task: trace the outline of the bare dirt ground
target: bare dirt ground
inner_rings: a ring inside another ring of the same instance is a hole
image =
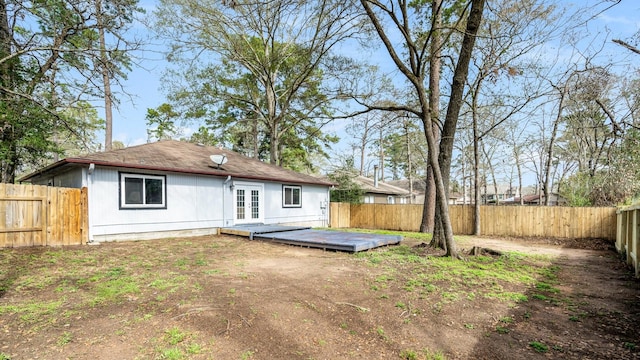
[[[558,240],[465,238],[458,243],[462,248],[477,245],[493,249],[537,254],[558,277],[550,289],[504,284],[496,278],[503,291],[526,293],[527,300],[516,302],[474,295],[472,283],[461,298],[451,291],[409,292],[399,279],[416,264],[404,263],[394,270],[357,255],[251,241],[241,238],[221,236],[108,244],[58,249],[0,249],[0,359],[267,359],[532,359],[539,358],[590,359],[640,359],[640,282],[634,278],[607,242],[597,240],[565,241]],[[115,289],[97,287],[110,279],[118,279]],[[408,239],[404,242],[412,248],[419,243]],[[105,301],[110,291],[116,291],[115,297]]]

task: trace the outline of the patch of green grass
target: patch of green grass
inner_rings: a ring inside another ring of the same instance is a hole
[[[541,269],[539,272],[546,280],[549,283],[556,284],[558,280],[558,275],[556,274],[560,271],[560,267],[556,265],[552,265]]]
[[[436,286],[429,282],[422,276],[418,274],[418,276],[410,279],[406,281],[404,288],[406,291],[413,292],[416,288],[420,288],[427,292],[433,292],[437,289]]]
[[[199,354],[203,352],[203,347],[194,341],[193,336],[185,332],[178,327],[172,327],[172,328],[165,330],[160,338],[155,339],[157,343],[156,351],[158,355],[154,358],[165,359],[174,359],[178,360],[191,358],[191,355]]]
[[[69,332],[65,331],[58,339],[56,343],[57,343],[58,346],[63,346],[71,342],[72,340],[72,334]]]
[[[36,302],[20,304],[6,305],[0,306],[0,315],[11,313],[19,313],[21,321],[32,324],[39,322],[49,318],[49,316],[58,313],[65,300],[61,298],[61,300],[50,302]]]
[[[180,288],[184,286],[187,280],[187,277],[183,275],[178,275],[172,272],[168,274],[168,276],[161,278],[154,279],[148,286],[158,290],[169,290],[169,292],[175,292]]]
[[[400,353],[400,358],[406,360],[417,360],[418,358],[418,354],[416,351],[412,350],[402,350]]]
[[[624,342],[623,347],[630,350],[636,350],[637,346],[635,343],[631,342]]]
[[[435,352],[431,351],[428,349],[426,349],[419,351],[411,349],[406,349],[401,351],[399,355],[400,359],[407,360],[417,360],[421,359],[428,360],[446,360],[445,356],[441,351]]]
[[[196,354],[200,354],[202,351],[203,350],[201,345],[196,343],[191,343],[193,344],[189,344],[186,349],[187,353],[190,354],[194,355]]]
[[[240,355],[241,360],[247,360],[252,358],[255,353],[254,351],[248,350],[244,352]]]
[[[539,300],[546,301],[550,299],[545,295],[541,294],[540,294],[534,294],[533,293],[532,298]]]
[[[175,262],[175,266],[182,270],[186,269],[187,266],[189,261],[187,260],[189,259],[179,259]]]
[[[545,282],[538,282],[536,285],[536,289],[552,293],[558,293],[561,291],[550,284]]]
[[[160,352],[160,359],[167,360],[180,360],[185,359],[185,355],[184,353],[180,348],[174,347],[175,348],[163,349]]]
[[[0,353],[0,360],[11,360],[9,356],[10,355],[8,355],[4,353]]]
[[[421,250],[403,245],[358,254],[357,256],[375,262],[377,266],[383,266],[394,270],[393,275],[389,272],[380,275],[375,278],[374,291],[386,286],[392,287],[398,280],[403,282],[403,289],[409,292],[421,290],[421,296],[440,291],[440,284],[445,283],[448,290],[440,293],[444,302],[454,302],[466,297],[468,301],[472,301],[477,297],[493,298],[515,303],[529,301],[525,293],[506,291],[502,285],[506,283],[527,286],[535,284],[539,273],[545,266],[544,260],[533,261],[533,257],[525,254],[510,252],[501,257],[477,256],[471,256],[465,261],[460,261],[447,257],[426,257],[421,255]],[[545,278],[550,278],[558,270],[552,269],[544,269]],[[411,266],[417,263],[421,266]],[[401,268],[405,271],[396,271]]]
[[[170,345],[177,345],[177,344],[182,342],[186,338],[186,334],[181,330],[177,327],[175,327],[170,329],[165,332],[165,336],[167,341]]]
[[[510,332],[511,331],[507,328],[502,326],[497,326],[495,331],[501,334],[506,334]]]
[[[379,275],[379,276],[375,278],[375,282],[381,283],[388,282],[395,280],[393,276],[385,274],[381,275]]]
[[[500,317],[500,322],[507,324],[513,323],[513,318],[510,316],[506,316],[501,318]]]
[[[459,294],[455,292],[442,292],[441,297],[442,295],[442,299],[446,302],[454,302],[458,300],[459,298]]]
[[[108,277],[114,278],[118,278],[124,275],[125,273],[125,269],[121,267],[116,267],[108,270],[105,274]]]
[[[549,347],[541,342],[534,341],[529,343],[529,346],[533,348],[536,352],[542,353],[546,353],[549,349]]]
[[[510,301],[518,303],[524,302],[528,302],[528,297],[524,294],[516,292],[499,291],[497,292],[489,292],[483,295],[484,297],[498,299],[504,301]]]
[[[94,290],[95,296],[92,302],[93,305],[120,301],[124,295],[135,294],[140,293],[139,285],[134,277],[126,276],[125,277],[115,278],[96,284]]]

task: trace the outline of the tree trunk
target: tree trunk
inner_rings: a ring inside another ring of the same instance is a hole
[[[474,230],[473,234],[476,236],[481,236],[481,228],[480,205],[480,178],[479,167],[480,159],[479,150],[480,142],[478,132],[478,125],[476,121],[473,121],[473,145],[474,167]]]
[[[279,154],[278,150],[279,148],[279,141],[277,131],[275,124],[270,134],[270,164],[276,165],[280,165],[278,164]]]
[[[409,132],[408,115],[405,119],[404,124],[406,140],[407,154],[408,173],[409,189],[410,193],[409,198],[409,203],[413,205],[413,183],[412,164],[410,135]]]
[[[565,85],[562,90],[560,95],[560,99],[558,107],[557,115],[553,125],[546,156],[547,156],[545,163],[544,169],[543,180],[544,178],[543,187],[544,205],[547,206],[549,205],[550,195],[551,170],[552,162],[554,151],[555,142],[557,135],[559,124],[562,118],[562,114],[566,95],[568,87],[569,86]]]
[[[365,133],[363,135],[363,141],[361,142],[360,153],[360,165],[359,174],[360,176],[364,176],[364,166],[366,150],[366,138],[368,135],[368,129],[365,129]]]
[[[385,159],[383,135],[383,129],[385,126],[380,125],[379,130],[379,153],[380,177],[377,179],[384,181],[385,176],[384,173],[384,169]]]
[[[17,140],[13,122],[7,120],[0,122],[0,139],[5,154],[0,165],[0,182],[5,183],[14,183],[18,158],[16,144]],[[8,21],[7,8],[5,0],[0,0],[0,59],[4,59],[11,55],[12,49],[12,39],[11,32]],[[9,59],[0,63],[0,80],[1,84],[0,93],[0,101],[5,102],[8,109],[13,106],[9,100],[10,95],[2,88],[11,88],[13,81],[15,59]],[[13,115],[8,114],[9,118]]]
[[[253,121],[252,124],[252,133],[253,151],[253,155],[252,157],[257,160],[260,158],[259,153],[260,149],[259,148],[259,134],[258,127],[259,125],[257,121]]]
[[[481,23],[485,0],[472,0],[471,11],[468,19],[459,57],[454,72],[453,81],[451,87],[450,98],[443,126],[442,135],[438,156],[440,169],[438,169],[442,176],[442,184],[444,192],[436,202],[438,207],[443,209],[447,208],[448,191],[451,163],[455,133],[457,129],[457,120],[463,103],[462,99],[468,74],[469,66],[477,33]],[[446,227],[452,225],[444,223],[445,219],[444,213],[442,219],[443,234],[446,236]],[[434,239],[437,234],[434,230]],[[434,226],[439,227],[438,222]]]
[[[105,102],[105,151],[109,151],[112,150],[112,145],[113,141],[112,136],[112,127],[113,123],[112,110],[112,93],[110,85],[109,62],[106,51],[105,28],[102,16],[102,5],[101,0],[96,0],[96,19],[99,35],[100,59],[100,64],[104,90]]]
[[[520,162],[520,152],[516,143],[514,141],[514,155],[516,162],[517,173],[518,179],[518,193],[520,201],[519,200],[520,205],[524,205],[524,200],[522,191],[523,185],[522,166]]]
[[[430,51],[429,78],[429,101],[431,112],[432,129],[436,143],[440,141],[440,130],[438,125],[439,111],[439,99],[440,93],[439,89],[441,65],[441,45],[442,41],[439,29],[441,25],[441,0],[435,0],[432,2],[433,30]],[[425,198],[423,208],[423,216],[420,228],[420,232],[434,232],[436,202],[436,194],[435,183],[432,170],[428,165],[425,183]],[[442,247],[442,244],[431,244],[435,246]]]
[[[498,192],[498,187],[497,180],[496,180],[494,168],[491,163],[489,155],[486,149],[483,145],[482,149],[486,164],[489,170],[489,174],[493,185],[494,195],[494,205],[498,205],[499,201]]]

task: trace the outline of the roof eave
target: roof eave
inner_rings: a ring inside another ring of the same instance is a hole
[[[276,177],[268,177],[238,174],[222,170],[210,171],[194,170],[152,166],[141,164],[117,163],[93,160],[82,158],[67,158],[48,166],[40,170],[27,175],[19,179],[20,183],[33,178],[50,172],[56,168],[69,164],[88,165],[93,163],[97,166],[112,167],[131,169],[137,169],[187,174],[225,177],[230,176],[232,177],[253,180],[272,181],[276,182],[302,184],[310,185],[333,186],[337,184],[321,181],[310,181],[300,180],[292,181],[289,179],[283,179]]]

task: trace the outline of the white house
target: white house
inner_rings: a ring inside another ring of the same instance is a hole
[[[363,176],[357,176],[352,180],[364,190],[362,201],[364,203],[391,204],[407,204],[411,203],[411,194],[409,191],[375,179],[371,179]]]
[[[330,182],[259,161],[224,149],[176,141],[162,141],[62,160],[24,177],[20,181],[43,185],[80,188],[88,187],[89,242],[94,242],[212,234],[222,227],[253,223],[318,226],[327,226]]]

